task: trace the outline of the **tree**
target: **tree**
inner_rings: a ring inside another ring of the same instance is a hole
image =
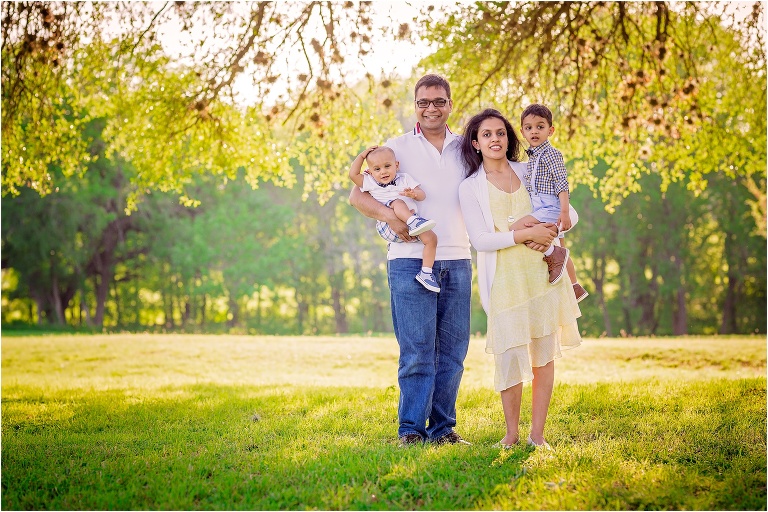
[[[80,175],[89,160],[87,145],[77,137],[78,127],[95,116],[109,119],[104,142],[136,167],[136,190],[155,189],[180,191],[194,173],[205,172],[232,177],[236,169],[244,168],[251,186],[268,179],[292,181],[287,158],[265,158],[290,146],[271,134],[274,126],[298,128],[316,118],[343,89],[346,59],[352,54],[364,55],[370,51],[372,24],[370,3],[299,2],[213,3],[130,3],[3,2],[2,89],[3,193],[17,193],[20,186],[30,186],[44,194],[54,189],[47,166],[57,164],[64,177]],[[236,78],[250,72],[258,96],[248,110],[233,106],[237,103]],[[187,42],[174,57],[162,44],[164,37]],[[71,105],[70,119],[59,111],[64,100]],[[290,91],[289,95],[276,94],[275,87]],[[166,35],[180,24],[181,34]]]
[[[766,88],[763,17],[763,5],[757,2],[745,17],[726,3],[721,13],[716,5],[703,3],[625,2],[481,2],[459,5],[445,20],[430,21],[431,13],[423,20],[427,40],[439,44],[438,50],[421,64],[425,68],[442,69],[452,82],[456,108],[461,114],[493,103],[514,118],[527,103],[542,102],[553,106],[558,127],[557,142],[566,154],[576,159],[571,173],[575,181],[597,189],[610,212],[629,194],[639,192],[638,179],[643,173],[659,174],[662,189],[686,175],[695,194],[706,188],[706,176],[724,169],[744,182],[753,195],[753,205],[758,225],[765,225]],[[590,172],[600,158],[611,166],[599,183]],[[752,100],[746,109],[737,105],[744,97]]]
[[[117,264],[136,256],[137,252],[122,252],[122,242],[129,231],[139,227],[140,215],[129,216],[125,214],[125,198],[128,194],[125,162],[108,160],[103,153],[104,147],[100,137],[105,121],[97,119],[82,127],[81,139],[92,141],[89,148],[92,155],[101,157],[92,159],[83,178],[76,180],[65,180],[57,167],[51,166],[52,180],[60,185],[47,196],[42,197],[31,189],[25,189],[16,197],[6,198],[3,202],[3,264],[17,270],[38,307],[39,320],[45,319],[50,323],[65,324],[65,311],[78,292],[84,305],[88,279],[92,277],[96,305],[93,317],[87,312],[88,321],[100,327],[103,323],[105,308]]]

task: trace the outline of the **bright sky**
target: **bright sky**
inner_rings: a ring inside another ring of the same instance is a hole
[[[372,52],[367,55],[363,67],[356,57],[346,56],[347,71],[353,79],[362,78],[367,72],[377,77],[383,74],[391,75],[408,76],[418,61],[430,53],[430,48],[425,44],[414,44],[404,41],[384,40],[378,38],[378,44],[373,45]],[[372,18],[376,27],[386,26],[393,27],[395,31],[403,22],[413,26],[413,19],[420,9],[421,2],[391,1],[377,1],[372,4],[373,10]],[[182,32],[178,23],[166,23],[161,32],[163,45],[170,55],[175,55],[189,48],[190,42],[201,37],[201,32],[191,34]],[[242,105],[251,103],[257,98],[252,83],[253,75],[247,69],[239,74],[234,83],[234,88]],[[302,68],[303,62],[298,58],[293,64],[284,63],[278,69],[282,77],[295,76],[306,71]],[[285,90],[278,81],[267,100],[277,100],[280,92]]]
[[[377,77],[383,74],[390,75],[394,74],[405,77],[409,76],[413,68],[419,61],[430,53],[430,48],[425,44],[414,44],[405,41],[379,40],[379,44],[373,45],[372,52],[366,56],[364,66],[355,58],[347,59],[349,78],[357,78],[362,79],[367,72]],[[388,25],[396,29],[403,23],[413,24],[413,18],[418,13],[420,2],[390,1],[374,1],[373,6],[373,18],[376,22],[376,26]],[[238,93],[243,93],[244,98],[253,97],[250,79],[245,73],[238,78],[236,89]]]
[[[421,43],[414,44],[402,41],[386,40],[378,36],[371,52],[365,59],[363,68],[355,56],[346,55],[347,71],[352,79],[362,78],[367,71],[375,76],[388,75],[408,76],[415,65],[433,50],[428,45]],[[425,4],[424,0],[377,0],[372,3],[374,25],[377,27],[390,26],[395,32],[401,23],[408,23],[413,29],[413,18]],[[182,33],[177,23],[167,23],[164,28],[163,44],[172,56],[203,34],[205,29],[196,28],[194,33]],[[302,59],[293,59],[288,63],[289,57],[285,57],[282,66],[279,62],[277,70],[281,76],[266,99],[267,103],[277,100],[281,91],[285,91],[287,87],[281,84],[285,77],[306,73]],[[236,79],[234,85],[240,104],[250,104],[257,98],[252,84],[253,72],[247,68]],[[735,15],[737,19],[744,19],[752,10],[753,0],[726,2],[712,2],[708,4],[713,10],[720,11],[724,8],[726,13]],[[440,13],[443,7],[454,6],[458,2],[446,0],[436,0],[430,3],[436,6],[435,14]],[[311,37],[313,27],[308,27],[305,31],[308,40]],[[155,3],[158,10],[164,4]],[[322,31],[321,27],[314,27],[318,33]],[[673,6],[680,3],[672,2]]]

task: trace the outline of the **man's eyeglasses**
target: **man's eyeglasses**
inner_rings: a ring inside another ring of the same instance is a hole
[[[441,98],[436,99],[432,100],[423,99],[415,101],[417,107],[421,108],[425,108],[429,107],[430,103],[434,105],[435,107],[440,108],[446,106],[448,100]]]

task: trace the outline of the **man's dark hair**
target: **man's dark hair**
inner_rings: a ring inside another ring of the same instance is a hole
[[[543,105],[539,104],[533,104],[526,107],[521,116],[521,125],[523,120],[527,117],[531,115],[537,116],[546,119],[550,126],[553,126],[553,118],[550,109]]]
[[[445,89],[448,96],[447,99],[451,99],[451,91],[450,86],[447,80],[441,76],[434,74],[427,74],[418,80],[415,86],[414,91],[414,98],[421,87],[441,87]]]

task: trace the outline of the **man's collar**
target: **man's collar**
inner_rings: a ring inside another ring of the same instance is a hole
[[[445,133],[446,141],[446,145],[454,141],[454,140],[458,140],[461,136],[452,132],[447,124],[445,126],[446,135]],[[423,137],[425,138],[420,126],[420,122],[417,122],[413,130],[413,135]]]

